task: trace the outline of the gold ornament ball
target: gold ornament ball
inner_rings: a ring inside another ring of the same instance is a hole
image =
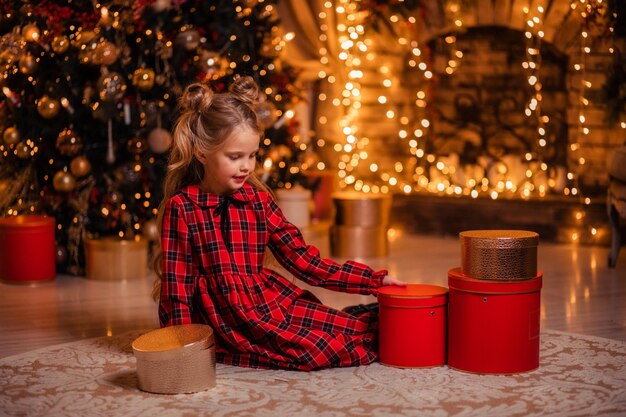
[[[21,73],[28,75],[35,73],[38,67],[38,63],[33,55],[27,54],[21,57],[19,61],[19,68]]]
[[[157,154],[161,154],[167,152],[171,145],[172,141],[172,137],[169,131],[161,128],[155,128],[149,133],[148,138],[148,143],[150,148],[153,152]]]
[[[123,97],[127,87],[122,76],[118,73],[114,72],[107,72],[102,75],[99,79],[97,83],[99,90],[99,95],[102,100],[109,101],[113,101],[121,99]]]
[[[152,69],[148,68],[139,68],[133,72],[132,84],[140,90],[145,91],[152,89],[154,85],[155,81],[155,73]]]
[[[96,46],[94,55],[93,60],[95,64],[102,65],[112,65],[117,59],[119,55],[118,49],[116,45],[112,43],[107,41],[102,41]]]
[[[30,157],[31,153],[31,149],[25,141],[21,141],[16,145],[15,152],[18,158],[23,159]]]
[[[78,178],[83,177],[87,175],[91,172],[91,164],[87,157],[83,155],[79,155],[72,160],[70,164],[70,170],[73,175]]]
[[[53,178],[53,186],[56,191],[63,192],[70,192],[74,190],[76,186],[76,181],[74,177],[69,173],[65,171],[58,171]]]
[[[36,42],[39,40],[40,36],[40,29],[34,24],[28,24],[23,27],[22,31],[22,35],[26,41],[32,42]]]
[[[155,220],[151,219],[146,222],[143,226],[142,231],[142,236],[149,240],[150,241],[154,241],[158,239],[159,238],[159,234],[157,224]]]
[[[48,120],[57,116],[60,110],[60,102],[46,95],[43,95],[38,101],[37,105],[37,109],[40,115]]]
[[[243,0],[243,3],[244,7],[249,8],[253,8],[258,2],[258,0]]]
[[[65,53],[68,49],[70,44],[69,39],[65,36],[55,36],[51,42],[51,46],[54,52],[61,54]]]
[[[20,135],[18,130],[15,126],[11,126],[4,131],[3,136],[3,140],[6,145],[13,145],[19,142],[20,138]]]
[[[76,133],[76,132],[69,128],[67,128],[62,131],[58,134],[56,142],[56,146],[60,153],[64,156],[73,156],[77,154],[82,150],[83,146],[82,140]]]

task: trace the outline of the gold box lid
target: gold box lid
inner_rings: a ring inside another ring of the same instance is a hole
[[[302,187],[296,187],[289,189],[279,189],[275,192],[277,197],[279,201],[302,201],[300,200],[308,201],[312,196],[312,192],[309,190]]]
[[[140,248],[147,247],[148,242],[144,239],[139,238],[131,239],[123,239],[116,236],[105,236],[97,238],[89,238],[85,240],[85,246],[96,249],[116,249],[121,247],[132,248]]]
[[[464,231],[459,234],[462,245],[470,245],[475,248],[496,249],[514,249],[532,247],[538,246],[539,240],[539,234],[535,232],[523,230],[472,230],[468,231]]]
[[[331,198],[335,200],[344,201],[342,200],[351,201],[358,201],[381,200],[391,200],[392,198],[391,194],[375,193],[368,193],[353,191],[341,191],[332,193]]]
[[[139,337],[133,341],[132,346],[135,356],[139,359],[154,361],[168,360],[206,349],[214,345],[214,335],[213,330],[210,326],[201,324],[187,324],[183,325],[171,326],[151,331]]]

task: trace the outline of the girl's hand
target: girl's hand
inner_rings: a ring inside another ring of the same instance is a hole
[[[392,285],[404,287],[407,285],[405,282],[398,280],[387,275],[387,276],[384,277],[383,281],[383,285],[388,286],[388,285]]]

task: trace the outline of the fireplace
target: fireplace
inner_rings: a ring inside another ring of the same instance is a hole
[[[527,71],[521,66],[526,59],[526,44],[523,32],[503,27],[476,27],[456,36],[456,49],[464,52],[453,75],[446,75],[445,69],[448,64],[448,35],[437,37],[430,42],[433,71],[439,75],[432,88],[430,105],[431,121],[427,150],[454,168],[454,183],[468,187],[468,180],[481,181],[483,176],[497,187],[499,181],[510,182],[510,186],[520,188],[527,180],[536,187],[547,187],[546,180],[552,180],[552,191],[561,195],[566,184],[568,133],[567,117],[568,103],[566,83],[568,58],[544,42],[541,52],[541,66],[542,100],[541,115],[547,122],[541,124],[545,130],[546,145],[539,146],[537,131],[540,125],[535,114],[525,115],[525,108],[536,91],[527,83]],[[431,175],[435,176],[442,170],[431,170]],[[548,169],[541,170],[541,164]]]

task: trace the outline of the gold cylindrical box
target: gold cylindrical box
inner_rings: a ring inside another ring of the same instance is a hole
[[[190,324],[167,327],[151,331],[139,337],[131,344],[137,363],[138,386],[141,390],[154,393],[168,394],[192,393],[206,390],[215,386],[216,382],[216,374],[214,332],[210,326],[199,324]]]
[[[148,252],[148,245],[146,240],[126,240],[115,237],[104,237],[95,239],[86,239],[85,244],[86,268],[86,278],[96,280],[123,280],[142,279],[147,276]]]
[[[312,202],[311,198],[312,194],[311,191],[300,187],[296,187],[289,189],[280,189],[276,191],[276,193],[278,200],[278,204],[287,220],[299,228],[304,228],[309,226],[310,222],[311,212],[310,208]]]
[[[522,280],[531,279],[537,276],[537,248],[539,241],[539,235],[533,231],[515,230],[473,230],[460,233],[461,246],[462,274],[471,278],[490,280]]]
[[[334,215],[334,224],[344,226],[375,227],[387,227],[389,224],[389,217],[392,200],[391,195],[381,194],[369,194],[353,192],[333,193]]]
[[[347,226],[340,226],[334,225],[331,229],[331,251],[333,256],[349,258],[354,257],[364,258],[373,257],[381,257],[386,256],[388,251],[387,236],[387,231],[386,227],[369,227]]]
[[[333,193],[334,216],[331,231],[331,252],[334,257],[357,257],[361,258],[386,256],[388,252],[387,233],[392,199],[389,195],[349,192]]]

